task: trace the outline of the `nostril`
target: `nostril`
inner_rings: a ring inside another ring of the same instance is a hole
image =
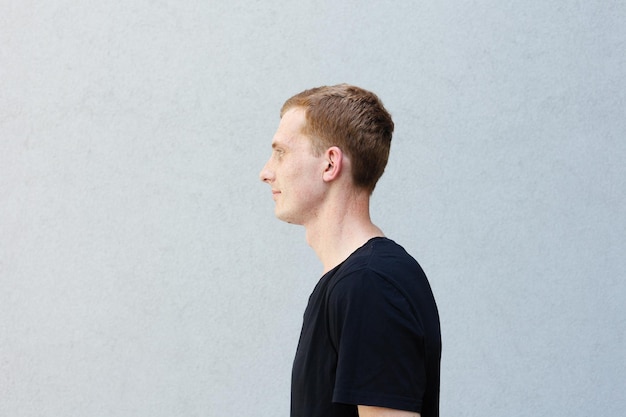
[[[272,172],[266,168],[268,167],[266,166],[265,165],[261,171],[260,170],[259,177],[262,182],[268,182],[270,181],[272,177]]]

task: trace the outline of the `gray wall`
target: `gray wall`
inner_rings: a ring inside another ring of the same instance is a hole
[[[442,416],[621,416],[626,406],[625,320],[626,150],[626,5],[621,1],[429,2],[401,1],[107,1],[1,1],[0,6],[0,416],[288,416],[290,369],[306,300],[322,269],[304,239],[303,229],[275,221],[268,187],[258,181],[284,99],[307,87],[348,81],[376,91],[393,114],[397,126],[389,166],[373,197],[373,219],[393,238],[413,253],[427,271],[440,306],[443,336]]]

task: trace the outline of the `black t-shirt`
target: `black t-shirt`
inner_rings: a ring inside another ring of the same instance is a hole
[[[293,366],[292,381],[291,417],[334,417],[357,416],[357,405],[368,405],[420,412],[423,417],[437,417],[439,413],[439,396],[441,341],[438,311],[427,278],[419,265],[403,248],[387,238],[373,238],[321,278],[310,297],[304,316],[303,326]]]

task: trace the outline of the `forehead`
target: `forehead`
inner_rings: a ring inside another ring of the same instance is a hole
[[[307,136],[302,133],[304,127],[306,122],[304,109],[298,108],[293,108],[285,112],[281,119],[277,130],[273,138],[272,144],[273,148],[280,145],[285,146],[297,146],[304,143],[308,144],[310,142]]]

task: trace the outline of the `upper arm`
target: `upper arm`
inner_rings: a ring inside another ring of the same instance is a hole
[[[329,297],[328,324],[329,337],[337,351],[337,361],[333,399],[336,403],[374,405],[393,409],[418,410],[422,407],[426,380],[423,345],[418,322],[411,313],[407,301],[399,291],[385,279],[371,270],[364,270],[337,283]],[[371,416],[387,416],[379,413]],[[403,414],[413,417],[417,414]]]
[[[380,407],[376,407],[360,405],[358,407],[358,413],[359,417],[420,417],[420,413],[414,412]]]

